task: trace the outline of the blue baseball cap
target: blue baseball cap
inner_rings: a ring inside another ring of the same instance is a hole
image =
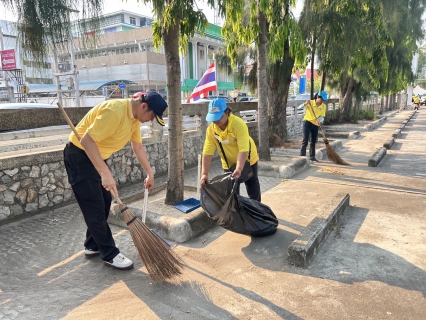
[[[141,100],[142,104],[144,102],[148,104],[149,108],[153,111],[158,123],[163,126],[165,125],[164,121],[162,117],[164,112],[168,106],[166,101],[161,97],[161,95],[156,92],[152,91],[149,92],[145,94],[141,94]]]
[[[227,107],[225,100],[220,98],[217,98],[212,100],[209,104],[208,109],[208,113],[206,117],[206,121],[211,122],[217,121],[220,120],[223,115],[224,111],[228,108]]]
[[[328,96],[326,91],[324,89],[322,92],[321,90],[318,94],[318,97],[320,97],[324,100],[322,101],[328,101]]]

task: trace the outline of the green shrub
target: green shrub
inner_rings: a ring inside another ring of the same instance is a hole
[[[353,121],[354,119],[356,122],[360,120],[374,120],[376,119],[376,115],[374,110],[360,110],[360,111],[356,113],[353,117]]]

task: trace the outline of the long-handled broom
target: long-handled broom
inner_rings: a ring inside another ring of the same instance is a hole
[[[172,278],[181,274],[181,270],[184,266],[184,264],[180,258],[165,244],[163,240],[156,235],[139,219],[121,202],[120,198],[111,191],[114,198],[118,204],[124,220],[128,226],[134,243],[142,260],[145,265],[150,276],[155,281],[161,281]],[[60,103],[57,104],[64,118],[71,128],[78,139],[80,140],[79,135]]]
[[[328,159],[335,163],[335,164],[344,165],[350,165],[346,161],[341,158],[330,145],[328,140],[325,135],[321,125],[318,120],[318,123],[321,133],[323,137],[324,144],[326,145],[326,151]],[[309,107],[313,114],[316,119],[317,119],[315,112],[313,107],[308,103]]]

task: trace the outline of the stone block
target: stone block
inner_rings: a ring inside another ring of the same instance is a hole
[[[397,129],[393,132],[392,137],[397,138],[398,138],[398,137],[401,133],[401,129]]]
[[[324,208],[309,224],[290,245],[288,249],[288,261],[289,263],[298,267],[306,267],[310,262],[316,253],[318,248],[332,228],[336,225],[339,218],[344,211],[349,205],[350,195],[343,193],[337,193],[332,199]]]
[[[395,141],[395,139],[396,138],[392,137],[384,143],[383,146],[384,147],[388,150],[391,149],[391,148],[393,145]]]
[[[368,166],[371,167],[377,167],[381,160],[383,159],[386,154],[386,149],[385,147],[381,147],[376,151],[368,161]]]

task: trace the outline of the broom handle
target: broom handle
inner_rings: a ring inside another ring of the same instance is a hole
[[[81,139],[76,129],[73,124],[69,118],[67,114],[60,103],[58,101],[57,105],[63,116],[66,121],[71,128],[74,133],[79,141]],[[114,194],[113,190],[110,191],[115,200],[119,205],[123,205],[123,204],[119,197]]]
[[[57,104],[57,105],[63,116],[66,121],[71,128],[74,133],[79,141],[80,141],[80,137],[76,129],[66,113],[63,107],[62,106],[58,101]]]
[[[198,164],[197,171],[198,176],[197,181],[197,188],[196,199],[199,200],[200,200],[200,186],[201,170],[201,155],[198,155]]]
[[[306,104],[310,106],[309,107],[312,112],[314,116],[317,120],[317,122],[319,126],[320,130],[324,140],[328,140],[327,139],[324,133],[321,125],[319,121],[316,116],[315,111],[314,112],[313,108],[310,103],[308,103]]]
[[[146,188],[145,187],[144,196],[143,210],[142,217],[142,222],[145,223],[147,210],[148,198],[148,189]]]

